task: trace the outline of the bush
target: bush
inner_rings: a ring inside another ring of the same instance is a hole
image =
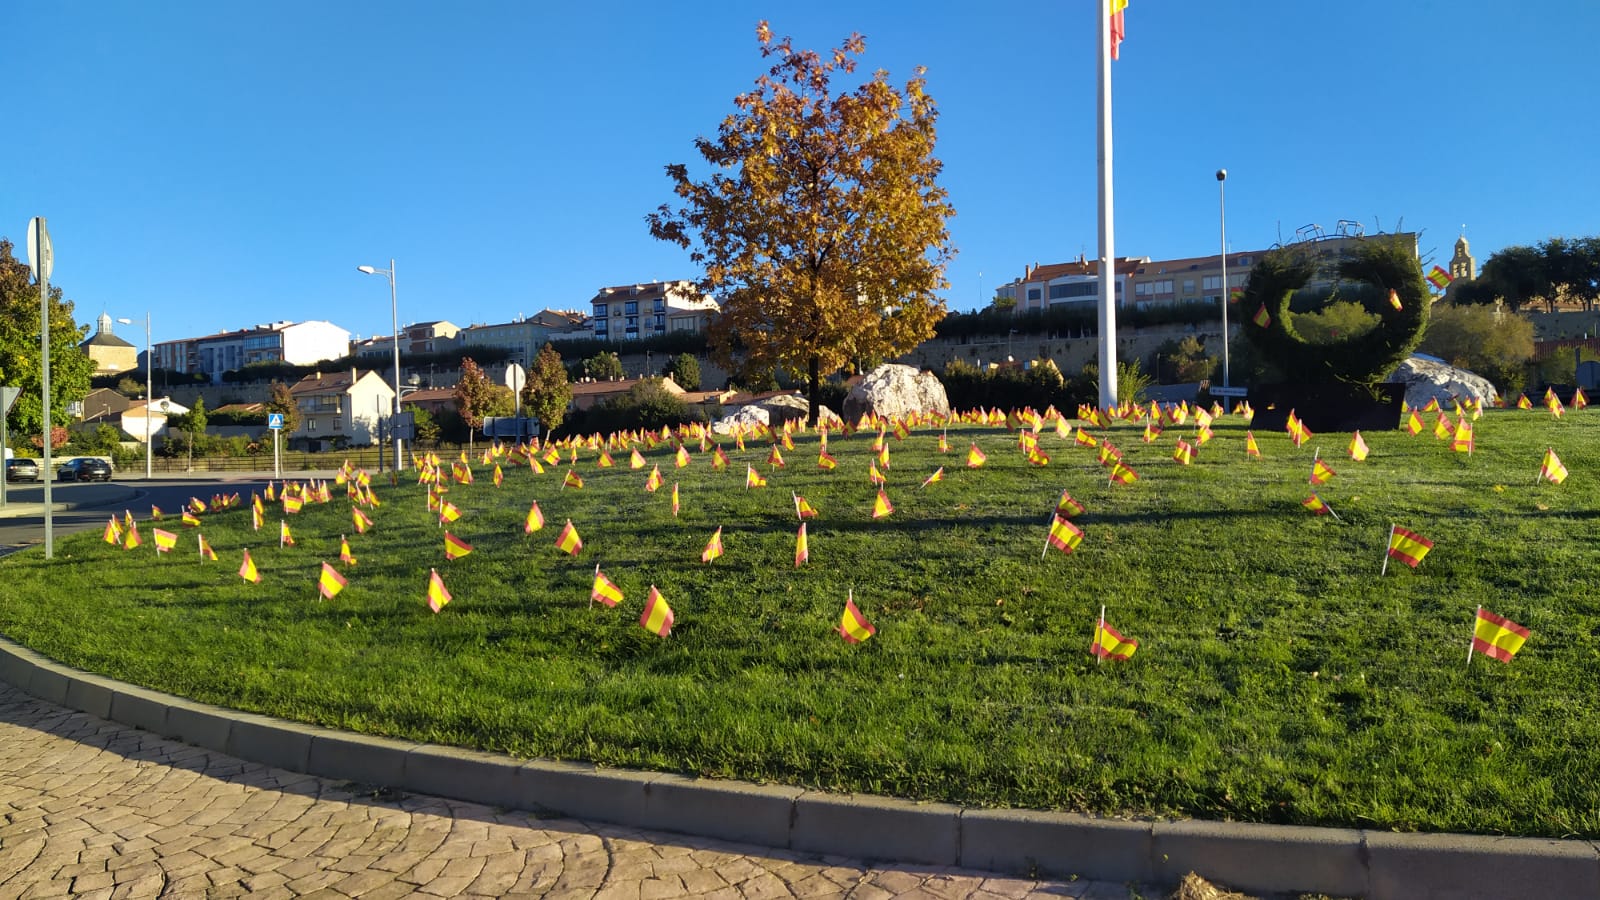
[[[1436,309],[1419,349],[1457,366],[1474,372],[1493,382],[1503,394],[1519,392],[1525,386],[1528,366],[1534,355],[1534,330],[1531,322],[1517,314],[1499,313],[1492,307],[1473,305],[1440,305]],[[1552,370],[1554,383],[1573,384],[1570,352],[1559,354],[1570,363],[1563,373],[1559,368]]]
[[[670,375],[678,385],[688,391],[700,391],[701,377],[700,365],[696,357],[686,352],[673,357],[664,368],[664,374]]]
[[[1041,410],[1051,405],[1061,409],[1073,409],[1079,403],[1092,401],[1092,386],[1087,393],[1084,387],[1086,383],[1081,377],[1070,380],[1064,379],[1054,364],[1038,364],[1029,369],[1010,367],[983,370],[957,358],[947,364],[941,378],[952,409],[995,408],[1007,410],[1031,407]]]
[[[1199,382],[1208,379],[1219,364],[1219,360],[1207,354],[1205,345],[1200,342],[1197,337],[1190,335],[1181,341],[1169,339],[1160,346],[1153,356],[1152,370],[1150,374],[1156,383],[1166,384]]]

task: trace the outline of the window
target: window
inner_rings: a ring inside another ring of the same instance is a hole
[[[653,312],[661,313],[665,311],[665,299],[657,299],[653,301]]]
[[[601,318],[608,316],[608,305],[604,303],[599,303],[594,305],[594,317]]]
[[[308,417],[307,422],[307,431],[316,431],[317,421],[315,417]]]
[[[1183,284],[1183,293],[1187,295],[1195,293],[1195,283],[1194,279],[1184,279]]]
[[[626,327],[630,329],[635,329],[637,326],[637,316],[629,316],[626,320]]]
[[[1029,288],[1027,294],[1027,299],[1030,301],[1037,301],[1041,299],[1041,290],[1038,288]]]
[[[1206,291],[1220,291],[1222,286],[1221,275],[1204,276],[1202,280],[1202,289]]]
[[[625,314],[630,317],[638,315],[638,301],[627,301],[625,304]]]
[[[1253,262],[1253,257],[1247,255],[1238,257],[1235,260],[1236,264],[1243,266],[1250,266]]]
[[[665,314],[657,312],[654,316],[654,326],[657,331],[661,331],[665,329]]]

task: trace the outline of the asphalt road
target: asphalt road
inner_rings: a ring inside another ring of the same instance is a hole
[[[247,500],[251,491],[261,491],[271,477],[267,474],[239,473],[235,474],[163,478],[103,483],[59,483],[52,486],[52,503],[72,505],[68,510],[57,509],[52,516],[52,530],[57,537],[85,530],[103,528],[108,516],[130,510],[140,521],[148,519],[152,504],[173,515],[192,497],[197,496],[208,502],[213,493],[238,492]],[[44,535],[43,485],[7,485],[5,508],[0,506],[0,556],[42,543]]]

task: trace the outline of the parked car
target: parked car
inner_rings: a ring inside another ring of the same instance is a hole
[[[9,482],[40,482],[40,470],[36,460],[25,458],[11,458],[5,460],[5,479]]]
[[[103,460],[91,457],[81,457],[70,460],[57,469],[57,481],[110,481],[112,476],[112,467]]]

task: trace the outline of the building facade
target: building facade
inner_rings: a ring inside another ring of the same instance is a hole
[[[306,365],[345,357],[350,351],[349,332],[327,321],[310,321],[298,323],[284,321],[259,325],[246,329],[158,343],[153,346],[155,366],[177,372],[205,374],[214,384],[220,382],[223,373],[258,361],[281,361],[297,365]]]
[[[633,340],[664,335],[673,332],[704,332],[708,319],[720,310],[716,301],[700,293],[692,281],[680,280],[608,287],[603,287],[591,301],[594,338],[614,342]]]
[[[97,319],[97,332],[79,346],[96,365],[94,375],[109,375],[128,371],[138,368],[138,349],[131,343],[113,334],[112,318],[103,312]]]
[[[290,387],[290,394],[302,418],[295,429],[287,436],[289,440],[301,439],[319,444],[360,446],[375,444],[379,439],[379,424],[391,414],[395,394],[393,388],[376,372],[351,369],[346,371],[308,375]]]
[[[538,353],[546,342],[576,337],[585,338],[593,337],[585,327],[587,317],[580,312],[551,310],[546,309],[530,317],[521,317],[508,323],[473,325],[463,329],[456,335],[456,346],[469,352],[472,347],[487,347],[505,351],[508,361],[527,366],[530,358]]]

